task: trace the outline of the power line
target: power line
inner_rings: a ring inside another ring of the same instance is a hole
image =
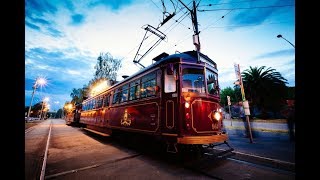
[[[254,26],[262,25],[275,24],[281,24],[288,23],[291,21],[286,21],[284,22],[276,22],[266,23],[256,24],[242,25],[235,25],[227,26],[213,27],[207,27],[210,28],[229,28],[232,27],[230,28],[235,27],[239,27]]]
[[[168,32],[164,34],[166,35],[171,31],[179,24],[184,25],[181,23],[185,18],[186,17],[187,17],[189,13],[187,12],[186,12],[177,19],[179,20],[174,20],[176,21],[167,28],[163,32],[169,31]],[[156,39],[158,38],[154,38],[150,43],[145,46],[144,47],[142,50],[143,51],[148,48],[148,46],[158,40]],[[176,13],[178,14],[185,8],[180,8],[178,12]],[[152,47],[148,49],[148,52],[154,49],[156,47]],[[150,35],[146,37],[145,36],[144,40],[148,39],[151,35]],[[134,49],[140,45],[141,44],[137,45]],[[188,5],[192,2],[191,0]],[[160,25],[159,29],[161,27]],[[157,42],[158,44],[160,43],[158,42]],[[190,29],[189,27],[188,29]],[[173,26],[174,25],[176,26]],[[130,52],[131,54],[131,51]]]
[[[226,15],[220,16],[222,17],[218,19],[214,22],[208,25],[204,28],[203,28],[202,32],[203,31],[207,29],[215,23],[222,19],[227,15],[233,11],[234,10],[230,10],[230,11],[225,14]]]
[[[152,0],[149,0],[162,12],[163,12],[161,8]]]
[[[269,6],[253,7],[242,7],[238,8],[224,9],[216,9],[202,10],[198,10],[199,12],[212,11],[228,10],[234,10],[247,9],[251,9],[266,8],[277,8],[284,7],[295,6],[295,4],[291,5],[283,5],[273,6]]]
[[[214,22],[208,25],[202,30],[199,32],[202,32],[212,25],[220,20],[230,13],[232,10],[230,10],[230,11],[225,14],[226,15],[220,16],[222,17],[218,19]],[[193,33],[189,33],[184,37],[187,37],[175,43],[174,47],[188,39],[188,35],[189,36]]]
[[[208,6],[219,5],[230,4],[241,3],[246,2],[261,1],[266,1],[264,0],[247,0],[245,1],[239,1],[235,2],[221,3],[216,3],[214,4],[202,5],[198,7]]]

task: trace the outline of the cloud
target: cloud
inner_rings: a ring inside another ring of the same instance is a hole
[[[259,25],[265,22],[270,19],[274,19],[278,20],[283,18],[284,16],[288,21],[288,14],[294,13],[294,11],[288,11],[288,8],[294,9],[294,6],[286,6],[289,5],[294,5],[294,1],[290,0],[272,0],[268,1],[255,1],[244,3],[238,4],[234,4],[233,3],[231,7],[228,8],[232,9],[235,8],[230,14],[229,21],[229,25],[233,25],[226,29],[230,30],[238,28],[240,28],[243,26],[248,26],[252,25],[254,26]],[[237,8],[251,8],[253,9],[235,9]],[[254,8],[255,7],[271,7],[269,8]]]
[[[262,23],[272,14],[274,10],[272,9],[255,9],[253,10],[245,11],[241,11],[231,18],[231,24],[244,25],[258,25]]]
[[[76,51],[76,48],[49,50],[44,48],[32,48],[26,51],[26,55],[27,63],[25,68],[26,78],[34,79],[39,75],[48,77],[48,78],[58,82],[63,81],[66,88],[70,88],[79,86],[79,84],[85,84],[89,82],[89,80],[93,78],[94,68],[93,70],[94,63],[95,65],[94,57],[87,56],[83,56],[80,54],[74,54],[73,50]]]
[[[50,23],[50,22],[41,18],[34,18],[30,16],[27,18],[31,18],[29,19],[36,23],[39,23],[43,25],[49,25]]]
[[[27,26],[35,30],[40,30],[40,27],[27,21],[25,22],[26,26]]]
[[[54,37],[63,37],[63,33],[60,31],[51,27],[49,27],[46,29],[50,32],[48,33]]]
[[[80,75],[80,72],[75,70],[67,70],[67,73],[71,75]]]
[[[83,23],[84,21],[84,17],[85,19],[84,15],[79,14],[76,14],[71,16],[72,17],[72,21],[71,24],[74,25],[78,25]]]
[[[103,5],[107,7],[109,7],[113,10],[119,10],[123,7],[127,6],[131,4],[132,0],[106,0],[108,1],[102,0],[93,0],[90,4],[89,2],[89,7],[94,7],[99,5]]]
[[[75,7],[72,2],[72,0],[64,0],[63,3],[64,3],[64,7],[65,7],[72,12],[74,11]]]
[[[263,54],[262,54],[258,56],[253,57],[253,59],[257,59],[272,58],[282,56],[295,55],[295,49],[285,49],[287,50],[282,50],[278,51],[270,52]]]
[[[43,16],[45,12],[46,13],[50,13],[53,14],[57,12],[57,8],[49,3],[49,1],[30,0],[26,0],[25,3],[27,15],[31,15],[34,14],[39,16]]]

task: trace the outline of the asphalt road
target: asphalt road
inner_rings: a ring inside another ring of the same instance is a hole
[[[33,162],[40,164],[39,160],[44,149],[48,128],[48,124],[52,122],[51,138],[48,153],[48,158],[46,162],[45,179],[88,179],[92,180],[99,179],[295,179],[294,173],[283,171],[245,162],[229,159],[223,159],[200,161],[195,161],[189,165],[174,161],[172,156],[158,151],[151,148],[151,143],[145,143],[131,146],[130,143],[121,141],[110,137],[101,137],[85,131],[79,128],[65,125],[64,119],[50,119],[34,127],[34,129],[26,134],[26,179],[35,179],[39,173],[34,173],[39,171],[39,167],[29,164]]]

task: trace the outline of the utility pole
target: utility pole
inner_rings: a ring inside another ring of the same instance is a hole
[[[229,116],[231,123],[231,127],[232,125],[232,116],[231,118],[232,114],[231,116],[230,105],[231,105],[230,96],[227,96],[227,101],[229,109],[229,113],[230,117]]]
[[[193,8],[192,10],[188,7],[180,0],[178,1],[189,10],[191,15],[192,23],[194,28],[193,43],[195,46],[195,48],[197,52],[198,64],[200,61],[200,43],[199,34],[198,25],[197,16],[196,3],[197,2],[193,1]]]
[[[249,119],[250,112],[249,105],[248,101],[245,99],[245,95],[241,73],[239,64],[236,64],[234,65],[235,69],[236,75],[239,80],[238,85],[240,85],[242,97],[242,102],[243,102],[242,104],[243,108],[246,118],[246,120],[248,127],[250,142],[251,143],[253,143],[253,141],[251,127]]]

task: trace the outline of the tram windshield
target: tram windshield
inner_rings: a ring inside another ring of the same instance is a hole
[[[182,92],[207,93],[206,92],[210,95],[214,95],[215,96],[219,95],[218,89],[219,91],[217,73],[216,73],[209,69],[205,68],[205,72],[204,74],[204,69],[196,68],[191,68],[187,67],[182,70]],[[207,83],[206,87],[205,83]],[[207,87],[207,89],[204,88]]]
[[[190,92],[201,93],[205,93],[205,84],[204,71],[203,69],[191,68],[184,68],[182,72],[182,92]]]

